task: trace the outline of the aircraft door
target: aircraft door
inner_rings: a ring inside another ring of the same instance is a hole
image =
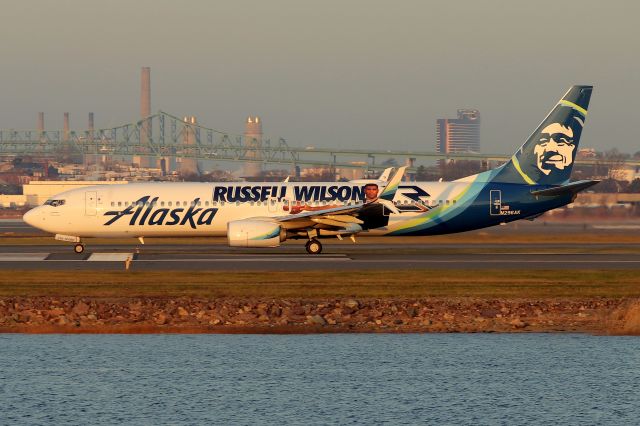
[[[85,216],[96,216],[97,212],[97,193],[94,191],[86,191],[85,194]]]
[[[103,211],[105,207],[104,203],[105,197],[105,193],[103,192],[97,192],[96,197],[96,206],[97,212],[101,212]]]
[[[501,190],[491,190],[490,193],[490,215],[500,215],[501,209]]]

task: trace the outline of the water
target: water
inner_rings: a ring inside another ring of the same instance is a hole
[[[466,334],[356,335],[0,335],[0,424],[393,424],[638,424],[640,420],[640,338],[630,337],[599,337],[580,335],[522,334],[490,335]]]

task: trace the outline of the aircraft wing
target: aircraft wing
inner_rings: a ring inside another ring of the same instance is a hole
[[[337,214],[348,215],[358,211],[364,204],[360,203],[355,205],[351,205],[334,207],[320,210],[304,211],[300,213],[294,214],[290,214],[286,216],[280,216],[275,218],[277,221],[282,222],[297,220],[307,219],[316,216],[333,215]]]
[[[334,231],[338,234],[355,234],[363,230],[362,226],[364,222],[359,216],[361,214],[364,216],[371,215],[371,210],[374,205],[381,205],[387,210],[394,213],[399,213],[399,211],[393,203],[393,198],[406,169],[406,167],[400,167],[379,195],[378,199],[371,203],[360,203],[352,205],[332,207],[326,208],[318,207],[300,213],[277,217],[273,219],[279,222],[284,229],[290,230],[321,229]]]
[[[278,222],[283,229],[291,231],[311,231],[321,229],[326,231],[330,231],[332,235],[352,235],[356,234],[362,230],[363,221],[357,217],[357,212],[365,205],[362,203],[356,205],[342,206],[312,211],[305,211],[300,213],[277,217],[273,219]]]
[[[353,235],[369,228],[363,227],[365,217],[370,218],[372,214],[376,215],[378,214],[383,215],[382,210],[378,210],[379,213],[375,213],[376,209],[375,206],[383,206],[387,211],[395,213],[401,213],[399,211],[391,201],[380,199],[372,203],[360,203],[355,205],[341,206],[329,208],[306,211],[296,214],[271,218],[280,224],[283,229],[295,231],[297,230],[301,231],[305,230],[320,229],[327,231],[331,231],[331,235]]]

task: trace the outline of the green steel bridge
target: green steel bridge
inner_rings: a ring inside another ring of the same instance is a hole
[[[36,158],[52,158],[61,154],[81,156],[102,155],[113,157],[144,156],[155,158],[191,158],[202,160],[244,162],[256,162],[294,166],[303,165],[338,168],[367,168],[372,171],[386,168],[379,160],[391,158],[403,160],[410,159],[478,160],[485,162],[505,162],[510,155],[498,154],[450,153],[423,152],[396,150],[365,150],[341,148],[292,147],[282,138],[275,139],[249,140],[244,136],[231,134],[188,122],[170,114],[161,111],[139,121],[107,129],[79,130],[18,130],[8,129],[0,130],[0,156],[30,156]],[[600,160],[580,160],[579,164],[600,164],[613,163]],[[626,164],[640,166],[640,161],[625,161]]]

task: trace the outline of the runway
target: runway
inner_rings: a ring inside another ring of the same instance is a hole
[[[88,242],[85,253],[80,255],[73,253],[71,244],[58,242],[44,243],[24,243],[0,244],[0,270],[124,270],[127,262],[130,269],[136,271],[176,270],[239,271],[378,270],[447,269],[487,270],[600,269],[623,269],[640,270],[640,243],[599,243],[586,245],[578,243],[500,243],[500,234],[505,232],[504,226],[488,229],[496,234],[495,242],[478,244],[429,243],[429,239],[411,239],[411,244],[386,243],[386,239],[370,241],[362,237],[357,244],[332,240],[325,242],[323,255],[308,255],[301,242],[287,242],[279,248],[259,249],[229,248],[221,237],[209,243],[156,243],[142,245],[105,242],[97,243]],[[2,220],[0,224],[10,230],[8,235],[41,236],[39,232],[18,220],[10,221]],[[554,234],[559,229],[533,225],[514,231],[528,233],[552,230]],[[611,230],[590,229],[590,233],[605,232],[611,234]],[[627,229],[618,232],[638,232]]]
[[[436,247],[418,247],[404,253],[391,253],[393,246],[383,247],[379,250],[366,246],[367,250],[350,250],[346,253],[332,253],[311,255],[286,247],[283,252],[272,248],[261,252],[254,250],[235,250],[231,253],[222,253],[222,246],[203,247],[185,252],[176,252],[170,247],[155,246],[149,249],[141,249],[139,253],[129,250],[115,250],[103,247],[78,255],[70,251],[68,247],[34,246],[26,247],[0,246],[0,270],[18,269],[37,270],[124,270],[127,261],[131,270],[206,270],[233,271],[250,270],[256,271],[361,270],[457,269],[479,270],[556,269],[640,269],[640,253],[569,253],[560,250],[547,252],[531,251],[524,247],[517,253],[496,252],[494,247],[481,246],[462,253],[456,253],[454,249],[442,249],[439,254]]]

